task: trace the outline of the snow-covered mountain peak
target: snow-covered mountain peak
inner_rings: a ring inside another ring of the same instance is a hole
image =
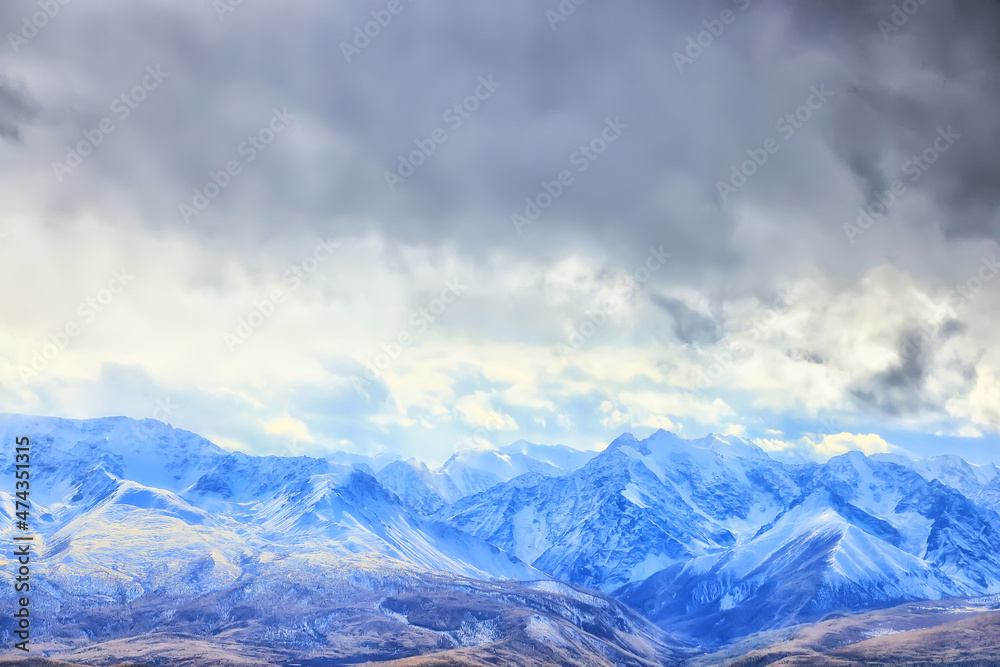
[[[710,433],[705,437],[690,441],[694,446],[712,451],[726,458],[770,459],[767,453],[761,448],[734,435],[721,435]]]
[[[335,464],[356,467],[373,474],[391,463],[402,460],[398,454],[385,452],[370,456],[348,452],[340,451],[333,451],[326,454],[326,459]]]
[[[640,441],[632,434],[627,432],[624,432],[612,441],[602,453],[602,454],[612,452],[623,447],[629,447],[638,450]]]
[[[522,439],[514,442],[500,449],[505,454],[516,454],[531,458],[538,461],[549,464],[561,470],[570,471],[578,469],[599,452],[578,450],[564,445],[547,445],[532,443]]]
[[[30,435],[33,459],[46,468],[47,483],[32,492],[38,501],[47,504],[63,500],[63,495],[93,468],[100,467],[116,478],[132,480],[145,486],[177,492],[195,482],[204,472],[229,456],[227,452],[204,438],[152,419],[136,420],[124,417],[114,417],[80,420],[7,414],[0,416],[0,438],[12,442],[17,436]],[[10,463],[12,448],[1,448],[0,453],[0,466]]]
[[[682,622],[698,636],[734,635],[818,618],[831,611],[863,609],[901,600],[1000,592],[1000,515],[1000,477],[993,466],[975,466],[952,455],[917,461],[895,455],[842,454],[825,463],[785,464],[739,437],[713,434],[690,441],[662,429],[641,440],[625,432],[598,454],[519,441],[501,449],[460,451],[437,470],[416,459],[396,460],[372,475],[370,466],[349,457],[279,457],[226,452],[200,437],[157,423],[118,418],[79,421],[0,415],[0,434],[31,435],[40,484],[36,516],[55,582],[91,581],[124,597],[188,584],[199,591],[216,590],[296,552],[320,570],[355,557],[423,573],[432,570],[476,578],[558,579],[615,593],[662,624]],[[12,498],[0,492],[0,530],[11,530]],[[185,563],[185,569],[163,567],[164,563]],[[91,569],[100,560],[107,570]]]
[[[687,442],[674,433],[661,428],[650,435],[644,442],[653,445],[667,446],[675,444]]]
[[[659,429],[644,440],[638,440],[629,433],[624,433],[613,441],[605,451],[613,451],[626,448],[642,456],[651,456],[659,460],[665,460],[674,456],[694,457],[705,461],[702,452],[709,452],[725,459],[734,459],[738,458],[762,460],[771,460],[769,456],[760,448],[736,436],[728,436],[711,433],[699,439],[687,440],[670,431]]]
[[[427,464],[420,460],[412,457],[404,461],[403,463],[423,473],[429,473],[430,469]]]

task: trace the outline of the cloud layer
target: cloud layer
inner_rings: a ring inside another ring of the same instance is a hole
[[[983,458],[1000,428],[997,251],[1000,46],[996,3],[801,3],[760,0],[644,4],[475,3],[446,9],[409,2],[269,4],[166,0],[121,6],[110,2],[67,3],[49,16],[36,1],[6,2],[0,16],[10,31],[0,55],[0,271],[11,289],[2,294],[0,388],[8,410],[87,416],[123,413],[145,417],[172,400],[168,421],[253,451],[389,450],[442,458],[463,443],[524,438],[595,448],[623,430],[727,431],[797,443],[810,455],[824,456],[840,447],[839,432],[894,434],[893,446],[934,449],[953,436],[971,458]]]

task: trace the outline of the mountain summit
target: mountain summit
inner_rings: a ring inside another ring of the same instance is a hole
[[[265,616],[267,591],[356,601],[365,612],[395,624],[406,604],[386,601],[401,590],[437,591],[463,585],[480,604],[492,594],[536,610],[517,627],[546,634],[564,622],[587,634],[580,615],[546,616],[563,596],[579,601],[604,620],[623,617],[622,601],[675,637],[703,645],[717,645],[754,632],[814,621],[829,614],[880,608],[908,601],[1000,594],[1000,470],[949,456],[920,461],[851,451],[824,463],[784,464],[739,437],[712,434],[690,441],[662,429],[641,440],[625,432],[600,452],[582,452],[520,441],[502,449],[460,451],[435,470],[416,460],[390,462],[376,472],[367,461],[343,466],[327,458],[259,456],[225,451],[202,437],[155,422],[116,418],[81,420],[0,415],[0,437],[31,436],[33,469],[32,518],[44,572],[37,599],[46,612],[67,618],[96,607],[139,627],[135,609],[156,609],[152,618],[168,619],[192,605],[213,609],[203,626],[222,632],[246,598]],[[13,531],[12,495],[0,491],[0,533]],[[621,621],[659,647],[670,645],[666,635]],[[493,637],[479,619],[480,610],[461,617],[482,638]],[[301,610],[306,627],[328,610],[323,604]],[[10,447],[0,451],[0,469],[11,476],[14,464]],[[607,637],[593,639],[601,652],[626,650]],[[445,634],[432,641],[461,643],[460,634]],[[517,582],[531,582],[530,591],[512,592]],[[12,591],[12,576],[4,570],[0,582]]]

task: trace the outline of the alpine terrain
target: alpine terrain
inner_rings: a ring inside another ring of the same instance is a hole
[[[168,654],[185,664],[333,664],[427,657],[476,663],[649,665],[678,663],[749,638],[846,613],[870,612],[916,601],[978,599],[1000,593],[1000,470],[948,456],[917,462],[897,455],[842,454],[824,463],[790,464],[775,460],[756,445],[728,435],[686,440],[662,430],[642,440],[624,433],[598,453],[520,441],[501,449],[459,451],[438,469],[416,460],[376,460],[337,452],[326,458],[258,456],[226,451],[199,436],[150,420],[111,418],[84,420],[2,415],[0,433],[6,443],[25,435],[31,440],[34,569],[32,583],[33,643],[46,655],[95,665],[130,659],[155,664]],[[8,541],[14,530],[14,495],[0,495],[0,531]],[[8,600],[14,595],[14,561],[5,554],[0,581]],[[9,615],[0,620],[0,637],[11,646],[15,627]],[[0,469],[13,480],[13,449],[0,452]]]

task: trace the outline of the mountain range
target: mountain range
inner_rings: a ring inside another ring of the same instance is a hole
[[[641,441],[625,433],[578,470],[562,476],[525,475],[437,511],[436,516],[495,545],[561,580],[605,591],[622,600],[670,632],[699,641],[720,642],[758,631],[816,620],[833,611],[870,609],[910,600],[991,594],[1000,591],[1000,518],[990,490],[999,478],[996,467],[976,467],[954,456],[919,462],[849,452],[823,463],[791,464],[775,461],[757,447],[732,436],[710,436],[692,442],[662,430]],[[945,482],[961,480],[971,498]]]
[[[749,635],[816,621],[832,614],[875,610],[912,601],[981,596],[1000,593],[1000,469],[948,456],[916,461],[897,455],[843,454],[823,463],[784,463],[735,436],[711,435],[691,441],[661,430],[642,440],[624,433],[598,453],[520,442],[498,449],[460,451],[436,469],[416,460],[377,460],[335,452],[327,458],[258,456],[226,451],[203,438],[152,420],[138,421],[120,417],[85,420],[0,414],[0,434],[7,443],[24,434],[31,438],[32,528],[38,535],[34,591],[35,631],[51,655],[92,660],[141,659],[153,641],[207,641],[234,660],[261,659],[265,665],[306,658],[337,663],[444,653],[465,656],[507,651],[524,664],[662,664],[679,661]],[[13,496],[0,490],[0,535],[13,533]],[[2,595],[14,596],[10,560],[0,564]],[[0,450],[0,472],[13,480],[12,447]],[[9,645],[13,624],[3,617],[0,635]]]

